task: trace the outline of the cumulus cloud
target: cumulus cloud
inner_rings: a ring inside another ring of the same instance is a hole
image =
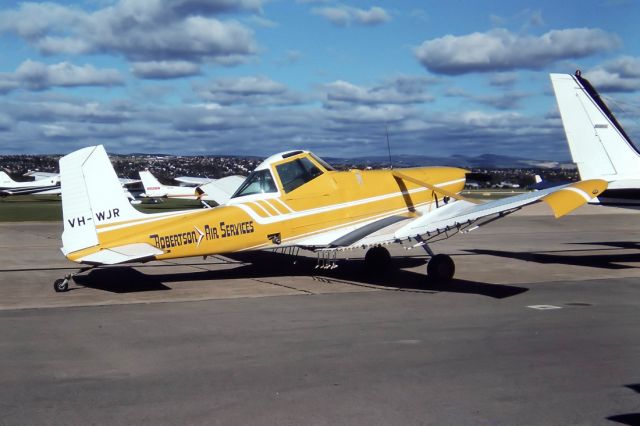
[[[550,31],[538,37],[532,36],[521,36],[504,29],[495,29],[482,34],[478,32],[462,36],[449,35],[423,42],[415,51],[415,55],[425,68],[435,73],[453,75],[475,72],[483,72],[506,71],[520,69],[539,69],[558,60],[582,58],[598,53],[611,50],[619,46],[620,42],[618,37],[598,29],[581,28]]]
[[[226,65],[242,62],[257,51],[252,31],[237,21],[220,19],[219,15],[233,11],[260,11],[262,0],[173,0],[169,1],[151,0],[121,0],[115,4],[90,13],[76,8],[44,3],[22,3],[17,9],[0,11],[0,32],[13,33],[23,38],[45,54],[70,54],[103,53],[121,55],[134,62],[145,62],[180,61],[198,64],[208,62]],[[167,71],[164,75],[168,76],[172,73]]]
[[[151,61],[147,62],[134,62],[131,71],[136,77],[147,79],[170,79],[198,75],[200,72],[200,66],[195,63],[184,61]]]
[[[120,73],[114,69],[97,69],[89,64],[79,66],[66,62],[49,65],[35,61],[27,60],[20,65],[14,73],[0,73],[0,93],[6,93],[15,89],[38,90],[45,90],[54,87],[104,86],[122,85],[124,80]]]
[[[513,91],[501,94],[483,95],[475,95],[461,89],[455,88],[447,90],[446,95],[450,97],[458,97],[462,98],[501,110],[511,110],[516,109],[520,106],[520,102],[530,96],[526,93]]]
[[[381,24],[390,20],[391,18],[387,11],[380,7],[375,6],[370,8],[369,10],[361,9],[343,5],[329,7],[317,8],[312,9],[312,13],[321,16],[325,18],[335,25],[342,26],[347,26],[353,24],[367,25],[371,26]]]
[[[510,86],[514,85],[517,81],[517,74],[513,73],[509,73],[497,73],[491,76],[489,83],[491,86],[502,87]]]
[[[339,80],[325,85],[326,95],[326,100],[325,107],[332,108],[350,107],[355,104],[372,106],[373,105],[402,105],[423,103],[432,101],[433,97],[426,93],[426,85],[433,80],[426,77],[421,77],[401,76],[388,81],[382,84],[369,88],[355,85],[345,81]]]
[[[270,109],[249,102],[230,104],[207,102],[192,104],[92,100],[51,92],[20,93],[0,105],[0,117],[4,116],[5,127],[11,126],[11,131],[0,132],[0,144],[12,152],[66,153],[84,146],[101,143],[106,145],[108,152],[164,152],[180,154],[232,154],[267,155],[287,149],[303,148],[315,151],[319,154],[343,157],[384,154],[386,150],[385,125],[393,144],[394,153],[422,153],[439,156],[459,152],[474,155],[489,152],[518,152],[522,157],[557,159],[568,156],[562,128],[558,120],[552,122],[546,118],[501,111],[490,113],[467,108],[440,112],[419,108],[411,104],[346,104],[341,110],[308,103],[304,108],[285,105]],[[255,91],[262,93],[283,93],[277,83]],[[237,89],[229,88],[228,92],[252,93],[245,85],[238,84]]]
[[[248,77],[226,78],[222,78],[206,83],[199,83],[193,86],[195,91],[201,99],[223,105],[237,105],[241,104],[248,105],[290,105],[302,102],[302,97],[291,92],[286,85],[277,82],[263,76],[246,76]]]
[[[640,57],[623,56],[603,64],[585,73],[585,77],[600,91],[607,92],[632,92],[640,90]]]

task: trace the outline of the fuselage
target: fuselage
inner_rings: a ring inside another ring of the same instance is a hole
[[[413,216],[426,214],[438,204],[444,203],[442,196],[425,187],[395,178],[390,170],[360,170],[338,171],[328,169],[304,151],[296,155],[266,164],[264,168],[274,181],[270,191],[243,194],[241,189],[227,204],[211,209],[176,212],[169,215],[154,215],[124,223],[112,222],[106,225],[96,225],[100,245],[69,254],[70,260],[76,260],[100,249],[138,243],[147,243],[164,251],[157,259],[211,255],[300,244],[316,235],[370,222],[393,215]],[[466,170],[449,167],[424,167],[397,170],[404,174],[455,193],[460,192],[464,187]],[[277,166],[303,157],[321,172],[302,184],[286,181],[283,177],[285,170]]]

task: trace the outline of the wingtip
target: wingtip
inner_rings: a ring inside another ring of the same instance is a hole
[[[590,179],[592,180],[579,181],[558,189],[559,190],[544,197],[543,199],[552,209],[555,217],[559,218],[571,212],[590,201],[605,191],[608,185],[607,181],[600,179]]]

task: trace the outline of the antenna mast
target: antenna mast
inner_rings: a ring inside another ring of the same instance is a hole
[[[390,169],[393,169],[393,167],[391,155],[390,144],[388,131],[388,127],[389,126],[385,125],[386,137],[388,152]]]

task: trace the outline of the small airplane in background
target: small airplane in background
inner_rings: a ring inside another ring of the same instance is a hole
[[[246,177],[238,176],[230,176],[219,179],[215,179],[191,177],[186,177],[176,178],[183,182],[187,182],[196,183],[197,186],[174,186],[161,184],[155,176],[147,170],[139,172],[144,189],[143,197],[154,198],[165,198],[184,199],[204,201],[212,201],[219,205],[226,203],[237,189],[244,181]]]
[[[148,170],[138,172],[145,192],[140,196],[150,198],[166,198],[187,199],[196,200],[198,195],[195,191],[195,187],[191,186],[173,186],[161,184],[155,176]]]
[[[574,75],[566,74],[550,74],[563,125],[573,161],[577,164],[581,179],[602,179],[608,182],[608,189],[589,202],[593,204],[636,209],[640,209],[640,152],[590,82],[582,76],[579,70]]]
[[[56,174],[40,172],[31,172],[30,176],[36,179],[32,181],[22,182],[18,182],[14,180],[8,175],[4,171],[0,171],[0,196],[21,195],[58,195],[61,193],[60,184],[60,177]]]
[[[24,174],[24,176],[34,177],[35,181],[19,182],[15,181],[4,172],[0,170],[0,196],[23,195],[61,195],[60,182],[60,174],[56,173],[35,171],[30,171]],[[140,180],[124,178],[117,178],[122,187],[127,198],[133,202],[136,198],[132,193],[130,187],[141,182]]]
[[[224,205],[210,209],[144,214],[133,208],[124,196],[103,145],[80,149],[60,159],[63,216],[62,251],[67,258],[87,267],[54,282],[54,291],[66,291],[73,276],[94,267],[146,261],[285,248],[289,250],[307,249],[316,252],[323,265],[334,266],[339,251],[366,247],[365,265],[375,271],[390,264],[390,253],[383,245],[397,242],[409,248],[422,247],[430,257],[427,267],[428,277],[446,282],[454,277],[455,265],[450,255],[433,253],[429,244],[473,229],[514,212],[529,204],[543,201],[550,205],[556,217],[561,217],[606,190],[607,182],[597,179],[572,183],[564,186],[518,195],[482,204],[459,195],[465,184],[467,170],[450,167],[427,167],[402,169],[337,171],[309,151],[288,151],[269,157],[254,170]]]

